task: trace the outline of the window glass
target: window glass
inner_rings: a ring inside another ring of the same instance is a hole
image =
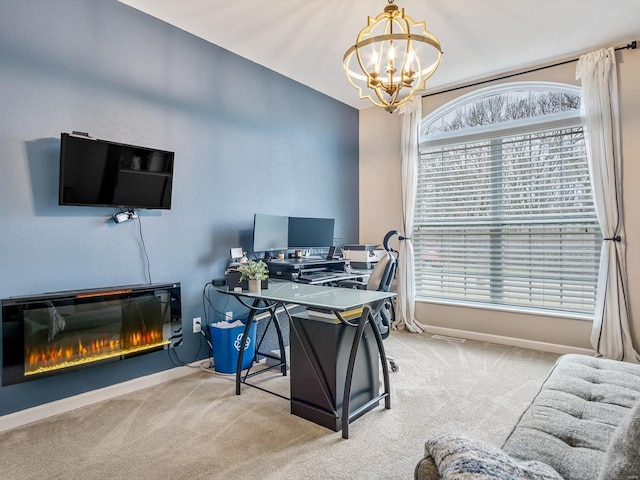
[[[601,237],[593,203],[584,143],[584,135],[579,116],[580,100],[579,89],[567,85],[525,83],[481,90],[452,102],[425,118],[422,123],[414,231],[416,293],[418,298],[458,303],[476,303],[564,313],[588,318],[594,310]]]

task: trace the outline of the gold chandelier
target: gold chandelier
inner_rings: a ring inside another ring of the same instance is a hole
[[[399,107],[413,98],[414,93],[425,89],[427,80],[437,69],[441,60],[442,52],[439,41],[434,35],[426,30],[425,22],[416,22],[392,2],[396,0],[388,0],[388,4],[381,13],[374,18],[369,16],[367,24],[359,33],[355,44],[346,51],[343,58],[344,69],[350,82],[359,92],[360,98],[366,99],[392,113]]]

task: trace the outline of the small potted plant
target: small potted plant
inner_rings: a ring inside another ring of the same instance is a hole
[[[261,260],[256,261],[252,260],[248,260],[247,263],[241,265],[237,268],[241,274],[240,281],[248,280],[248,289],[252,292],[257,292],[261,291],[261,281],[268,279],[268,266]]]

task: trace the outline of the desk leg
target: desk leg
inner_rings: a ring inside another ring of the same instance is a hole
[[[364,412],[368,405],[379,402],[384,396],[386,409],[391,409],[390,400],[389,373],[386,354],[383,344],[383,340],[376,323],[370,312],[369,307],[365,307],[358,324],[350,356],[346,375],[342,414],[342,437],[348,440],[349,436],[350,409],[349,406],[352,379],[358,347],[361,341],[367,322],[371,325],[376,341],[382,364],[384,383],[384,393],[377,396],[354,413],[354,418],[358,418]]]
[[[277,310],[281,304],[284,309],[289,320],[290,318],[289,314],[286,308],[286,305],[278,303],[276,306],[269,310],[275,327],[278,339],[280,352],[280,360],[283,364],[281,368],[281,372],[283,376],[287,376],[287,369],[286,362],[287,362],[283,336],[277,314]]]
[[[377,324],[373,318],[371,318],[370,321],[375,336],[382,365],[383,375],[384,388],[385,402],[385,408],[390,410],[391,406],[389,372],[388,363],[382,337],[378,328]]]
[[[236,372],[236,395],[241,395],[241,377],[242,367],[244,352],[244,347],[249,334],[249,331],[256,313],[256,309],[260,303],[260,299],[256,299],[253,303],[251,309],[249,313],[248,320],[244,330],[241,343],[241,347],[239,351]]]
[[[363,335],[364,329],[367,323],[369,315],[369,308],[365,306],[357,327],[352,346],[346,373],[344,392],[342,410],[342,416],[341,420],[342,426],[342,437],[348,440],[349,430],[349,412],[350,394],[353,374],[357,352],[360,343]]]

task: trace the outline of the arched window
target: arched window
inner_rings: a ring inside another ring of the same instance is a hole
[[[580,116],[580,90],[576,87],[555,83],[527,82],[486,88],[461,97],[424,118],[421,125],[417,196],[412,239],[415,250],[416,298],[460,304],[481,304],[588,318],[594,310],[601,236],[593,203]]]

